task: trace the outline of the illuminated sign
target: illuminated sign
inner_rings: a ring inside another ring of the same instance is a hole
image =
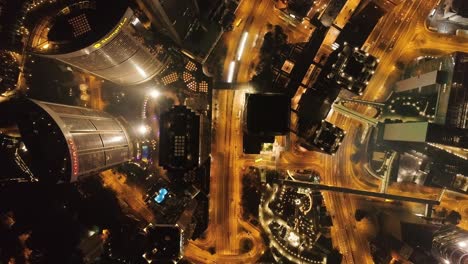
[[[127,17],[125,17],[118,25],[115,30],[106,37],[102,39],[98,42],[93,45],[94,48],[99,48],[104,44],[107,42],[117,34],[119,34],[118,33],[124,25],[127,20]]]
[[[77,177],[79,169],[79,164],[77,151],[76,146],[71,138],[68,141],[70,148],[71,152],[72,170],[72,174]]]

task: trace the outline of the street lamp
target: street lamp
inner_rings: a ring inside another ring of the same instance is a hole
[[[149,95],[151,98],[155,98],[159,97],[161,93],[159,93],[161,92],[155,89],[151,89],[153,90],[150,90]]]
[[[143,124],[138,127],[138,132],[142,135],[144,135],[148,133],[148,127],[145,125]]]

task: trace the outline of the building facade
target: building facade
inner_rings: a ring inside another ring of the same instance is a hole
[[[383,139],[390,141],[396,141],[420,143],[433,143],[462,148],[468,148],[468,130],[454,127],[449,127],[427,122],[406,122],[404,123],[395,123],[385,124]]]
[[[468,129],[468,53],[457,52],[449,55],[453,61],[453,75],[451,79],[451,83],[450,96],[447,108],[446,120],[446,125],[461,128]]]
[[[140,7],[151,20],[157,26],[158,30],[170,37],[173,41],[179,45],[181,45],[191,31],[198,23],[199,11],[198,5],[196,0],[180,0],[176,1],[168,0],[136,0]]]
[[[82,1],[65,7],[53,16],[46,16],[35,28],[30,43],[33,52],[40,55],[58,60],[117,84],[126,86],[139,84],[151,79],[166,68],[170,61],[168,53],[164,52],[164,48],[153,39],[149,37],[150,33],[142,24],[132,9],[123,1],[116,1],[110,5],[104,1]]]
[[[159,165],[168,170],[190,170],[196,167],[200,164],[200,116],[184,105],[173,106],[169,111],[161,114],[160,121],[160,142]]]
[[[436,232],[434,234],[432,246],[432,251],[435,256],[440,258],[440,260],[446,262],[444,263],[461,264],[468,263],[468,231],[462,229],[456,226],[449,225],[441,228]]]
[[[63,105],[33,100],[23,99],[18,108],[22,109],[16,113],[19,131],[31,158],[30,169],[39,180],[52,183],[73,182],[85,176],[96,173],[128,161],[134,157],[134,140],[128,129],[124,120],[120,120],[106,113],[86,108]]]
[[[349,21],[344,27],[341,31],[335,42],[340,45],[341,45],[345,42],[349,43],[351,46],[360,48],[366,41],[368,37],[371,33],[379,21],[381,17],[385,14],[385,10],[379,6],[375,2],[364,1],[357,7]]]
[[[336,60],[332,65],[331,71],[327,74],[327,78],[334,81],[340,87],[348,90],[358,95],[362,95],[374,73],[378,65],[379,60],[375,57],[366,52],[355,47],[353,48],[345,42],[340,48]]]
[[[410,78],[398,81],[395,86],[395,92],[402,95],[417,96],[419,97],[424,96],[436,95],[437,99],[435,105],[431,106],[435,108],[434,123],[451,127],[455,127],[464,129],[468,128],[468,53],[458,52],[435,58],[427,59],[423,58],[419,60],[417,65]]]

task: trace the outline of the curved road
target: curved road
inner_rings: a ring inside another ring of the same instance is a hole
[[[331,116],[331,121],[349,132],[335,156],[312,152],[303,153],[292,150],[283,152],[277,163],[266,160],[255,163],[256,155],[242,155],[242,134],[240,120],[244,91],[221,90],[214,93],[213,108],[215,135],[212,148],[213,157],[210,202],[210,222],[205,240],[191,242],[186,251],[186,257],[197,263],[254,263],[262,254],[265,249],[258,229],[240,219],[240,177],[241,167],[255,165],[286,169],[311,168],[321,173],[323,184],[378,191],[380,181],[367,174],[362,163],[353,164],[350,157],[361,148],[355,144],[356,138],[361,138],[357,122],[335,113]],[[468,51],[468,46],[459,47],[460,38],[452,37],[439,37],[436,33],[428,32],[424,27],[424,19],[438,0],[402,0],[401,3],[388,12],[379,23],[366,44],[369,48],[369,52],[380,59],[380,63],[362,99],[366,100],[383,101],[390,93],[390,84],[395,81],[399,74],[395,64],[400,60],[406,62],[424,53],[426,49],[439,50],[442,54],[458,50]],[[243,32],[249,32],[243,56],[237,63],[234,80],[241,82],[248,81],[251,74],[250,63],[258,52],[261,36],[265,33],[267,23],[283,25],[287,32],[297,32],[291,24],[281,18],[273,7],[273,1],[241,1],[237,14],[244,21],[232,32],[224,36],[228,54],[225,63],[225,73],[227,77],[230,63],[235,59],[240,40]],[[332,238],[334,243],[344,255],[344,263],[373,263],[369,251],[367,237],[370,227],[355,223],[354,212],[360,201],[353,195],[324,192],[325,201],[330,212],[333,216]],[[467,197],[447,192],[442,201],[442,206],[459,211],[463,216],[461,227],[467,228],[468,206],[461,202]],[[435,197],[440,190],[422,187],[417,190],[399,184],[391,184],[387,192],[414,196],[416,191],[418,197]],[[251,251],[241,254],[239,241],[246,238],[252,240],[254,245]],[[359,1],[348,0],[346,10],[352,10]],[[357,109],[366,112],[372,110],[360,105]],[[327,46],[332,43],[325,43],[322,50],[332,50]],[[348,15],[341,13],[339,19],[348,19]],[[208,252],[210,247],[215,248],[215,255]],[[414,208],[422,210],[417,204]],[[293,146],[295,140],[291,135]]]

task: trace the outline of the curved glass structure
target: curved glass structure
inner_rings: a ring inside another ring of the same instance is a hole
[[[139,21],[130,7],[121,1],[113,1],[111,6],[104,1],[82,1],[63,8],[54,16],[45,17],[36,27],[31,42],[33,52],[40,55],[56,59],[120,85],[135,85],[149,80],[162,71],[169,64],[169,57],[162,47],[149,37],[147,31]]]
[[[106,113],[90,109],[50,103],[33,100],[23,100],[21,107],[22,111],[18,113],[18,127],[25,144],[32,158],[31,169],[40,181],[51,182],[73,182],[84,176],[98,172],[127,161],[133,158],[134,154],[133,140],[123,120],[119,120]]]

